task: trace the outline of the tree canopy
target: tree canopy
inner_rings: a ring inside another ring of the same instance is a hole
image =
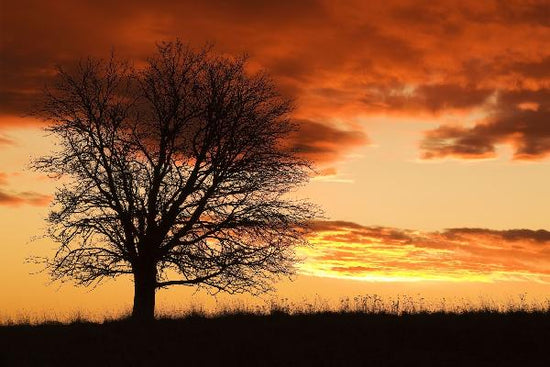
[[[290,199],[290,193],[308,180],[310,164],[290,148],[287,138],[296,128],[290,118],[292,102],[280,94],[266,72],[247,72],[247,58],[223,56],[214,53],[211,48],[195,50],[179,42],[159,43],[156,53],[140,69],[113,56],[107,60],[89,58],[81,61],[73,69],[58,68],[56,81],[45,89],[35,113],[48,122],[47,131],[57,139],[55,152],[33,161],[33,167],[61,180],[48,219],[48,235],[60,245],[57,251],[46,263],[53,279],[72,279],[83,286],[123,274],[133,275],[135,287],[133,316],[149,319],[153,317],[156,289],[173,285],[191,285],[229,293],[267,291],[278,276],[292,274],[296,260],[294,247],[308,243],[305,237],[308,222],[319,212],[310,202]]]

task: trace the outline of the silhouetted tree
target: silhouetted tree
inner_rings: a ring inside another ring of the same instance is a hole
[[[177,42],[159,44],[157,53],[140,69],[113,57],[106,61],[90,59],[80,62],[72,72],[59,67],[56,82],[47,88],[35,114],[49,122],[47,131],[57,138],[57,151],[34,161],[33,167],[56,177],[65,177],[57,191],[48,220],[48,234],[60,245],[54,256],[45,261],[53,279],[73,279],[83,285],[95,284],[106,278],[131,273],[135,286],[133,317],[140,319],[154,319],[155,293],[157,289],[174,285],[193,285],[216,291],[257,293],[269,290],[276,276],[292,274],[295,261],[294,246],[307,243],[304,236],[307,221],[315,216],[316,208],[306,201],[289,200],[288,192],[307,181],[308,163],[295,155],[286,145],[285,138],[295,129],[288,117],[292,104],[278,93],[272,81],[263,73],[246,72],[246,57],[234,58],[216,55],[208,48],[197,51]]]

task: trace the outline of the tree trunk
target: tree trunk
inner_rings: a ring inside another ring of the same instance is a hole
[[[134,300],[132,316],[133,319],[139,321],[150,321],[154,320],[155,301],[156,283],[156,267],[154,266],[142,266],[134,270]]]

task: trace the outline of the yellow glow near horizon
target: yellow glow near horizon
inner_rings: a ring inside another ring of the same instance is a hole
[[[481,230],[472,234],[466,230],[462,233],[456,230],[460,237],[456,238],[445,233],[436,233],[398,230],[389,228],[356,226],[351,230],[344,222],[339,230],[329,229],[325,231],[321,229],[310,237],[311,247],[299,248],[298,253],[305,261],[298,267],[302,274],[314,276],[366,281],[395,282],[414,282],[425,281],[448,282],[475,282],[526,281],[550,285],[549,259],[541,258],[542,246],[529,239],[508,240],[499,232]],[[507,257],[511,250],[522,259],[521,263]]]

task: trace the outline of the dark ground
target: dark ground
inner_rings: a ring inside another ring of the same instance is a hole
[[[37,326],[21,325],[0,327],[0,366],[211,366],[428,366],[550,366],[550,313],[478,313],[460,315],[446,314],[383,315],[342,313],[288,316],[282,313],[268,316],[246,315],[232,315],[210,319],[198,317],[170,320],[159,320],[145,327],[126,321],[116,321],[103,324],[75,323],[70,325],[46,324]]]

